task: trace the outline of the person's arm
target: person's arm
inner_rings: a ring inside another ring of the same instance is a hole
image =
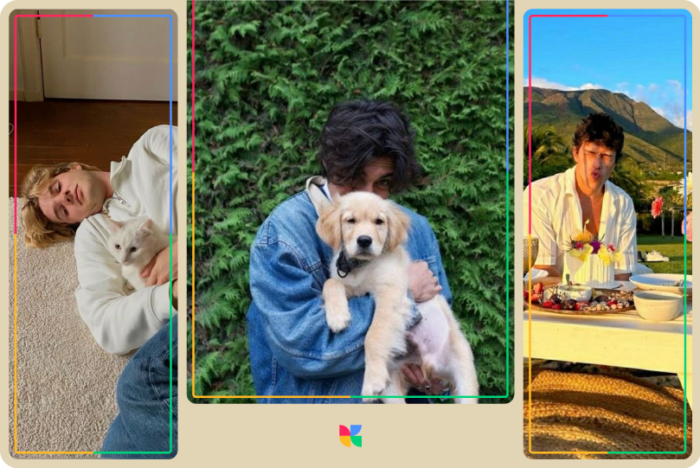
[[[178,126],[172,126],[172,139],[169,125],[158,125],[146,131],[134,146],[139,149],[144,150],[146,154],[164,165],[170,165],[171,161],[171,148],[172,150],[172,203],[173,211],[171,214],[171,223],[173,227],[173,233],[177,236],[177,208],[178,166],[177,162],[178,154]],[[167,197],[167,194],[162,195]]]
[[[559,277],[561,273],[556,266],[557,256],[559,248],[551,221],[547,211],[548,208],[543,204],[540,197],[536,196],[536,190],[533,190],[532,198],[531,217],[531,235],[532,239],[538,239],[538,253],[533,265],[533,268],[546,271],[552,276]],[[528,212],[530,209],[528,197],[528,189],[526,188],[524,194],[523,206],[524,226],[524,238],[527,239],[528,235]]]
[[[434,232],[428,224],[428,229],[430,230],[431,246],[435,256],[439,283],[442,288],[440,293],[445,297],[451,308],[452,304],[452,296],[443,264],[438,242]]]
[[[339,333],[333,333],[327,325],[322,296],[322,285],[302,265],[301,256],[293,246],[279,240],[255,243],[251,249],[249,278],[252,298],[264,319],[264,329],[273,353],[280,365],[293,375],[300,378],[328,378],[364,370],[364,339],[374,314],[375,302],[369,295],[349,299],[349,307],[352,318],[347,328]]]
[[[620,261],[615,264],[615,279],[619,281],[627,281],[635,268],[637,251],[636,230],[636,215],[632,201],[627,196],[621,206],[621,217],[619,245],[614,246],[621,255]]]
[[[139,152],[139,157],[144,156],[151,157],[160,164],[170,165],[170,157],[171,145],[169,125],[160,125],[147,130],[135,144],[133,151]],[[146,282],[148,286],[163,284],[169,280],[170,272],[170,251],[168,246],[161,251],[142,271],[142,277],[147,278]],[[178,185],[177,146],[178,130],[177,126],[172,126],[172,193],[171,197],[173,210],[171,214],[171,220],[174,236],[177,236],[177,189]],[[177,239],[174,237],[172,254],[173,264],[173,280],[177,279],[178,258]],[[167,192],[163,195],[167,197]]]
[[[158,125],[146,131],[134,145],[138,148],[142,148],[151,156],[155,158],[162,163],[166,165],[170,165],[170,151],[171,147],[170,132],[170,125]],[[172,126],[172,156],[173,176],[175,177],[177,169],[177,152],[178,126]]]
[[[428,378],[424,376],[419,366],[414,364],[407,364],[402,367],[402,372],[407,379],[411,388],[414,388],[425,394],[436,395],[440,395],[443,391],[440,380],[431,376]],[[441,290],[439,293],[443,295],[452,308],[452,295],[449,286],[446,273],[442,261],[439,245],[434,232],[430,226],[428,221],[425,219],[425,228],[430,232],[428,250],[436,259],[437,276]],[[414,313],[420,315],[413,296],[409,290],[409,297]],[[432,294],[427,300],[432,299]],[[431,385],[427,388],[424,386]]]
[[[94,225],[89,224],[79,227],[75,241],[75,254],[77,265],[79,285],[75,293],[79,312],[98,344],[106,351],[113,354],[124,354],[141,346],[168,322],[170,314],[169,284],[148,287],[127,295],[120,265],[112,256],[100,240],[102,235]],[[83,223],[96,222],[92,217]],[[173,314],[178,312],[173,308]]]

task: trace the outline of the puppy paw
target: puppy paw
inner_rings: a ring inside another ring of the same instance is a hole
[[[349,325],[351,318],[349,311],[345,310],[346,311],[331,313],[327,313],[326,317],[328,326],[334,333],[338,333],[345,329]]]
[[[390,382],[389,373],[374,373],[369,375],[366,375],[362,390],[363,400],[364,403],[371,403],[377,401],[379,396],[382,395],[389,385]]]

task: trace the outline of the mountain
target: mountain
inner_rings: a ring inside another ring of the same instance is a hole
[[[645,103],[635,101],[624,94],[601,89],[576,91],[565,91],[532,87],[532,116],[533,126],[551,125],[560,136],[570,145],[576,127],[582,119],[592,112],[606,112],[625,130],[625,142],[623,150],[627,157],[637,162],[646,169],[664,170],[682,170],[683,162],[683,129],[677,128]],[[524,87],[524,115],[527,120],[528,114],[528,88]],[[692,133],[688,130],[687,135],[688,148],[687,153],[689,163],[692,159],[691,154]]]

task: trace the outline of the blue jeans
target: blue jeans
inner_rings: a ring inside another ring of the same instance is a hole
[[[177,317],[174,317],[172,323],[172,414],[170,405],[170,327],[168,323],[142,346],[129,361],[121,375],[117,384],[116,395],[119,412],[110,427],[104,440],[101,451],[106,452],[168,452],[170,453],[118,454],[102,454],[101,458],[139,458],[172,459],[177,452]],[[170,417],[171,413],[173,428],[173,444],[170,452]]]

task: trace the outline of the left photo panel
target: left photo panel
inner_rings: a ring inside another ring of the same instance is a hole
[[[9,102],[10,361],[10,452],[14,458],[173,458],[177,453],[177,309],[177,173],[177,17],[172,10],[14,10],[9,17]]]

